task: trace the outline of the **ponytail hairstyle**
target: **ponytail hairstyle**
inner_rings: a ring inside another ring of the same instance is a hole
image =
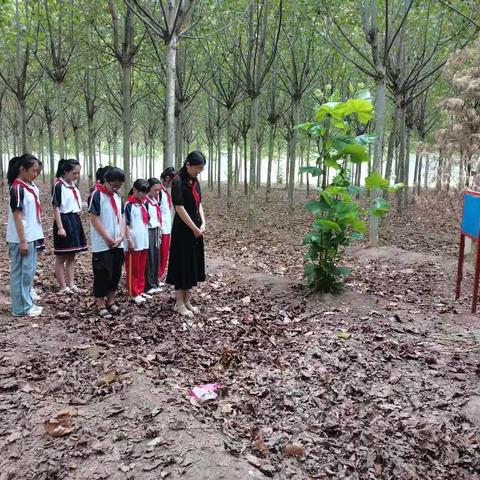
[[[140,192],[144,193],[148,193],[150,189],[150,182],[144,179],[137,179],[128,193],[128,195],[132,195],[134,193],[134,189]]]
[[[60,178],[63,177],[66,172],[72,171],[77,165],[81,165],[79,161],[75,159],[61,159],[58,163],[56,175],[56,178]]]
[[[41,168],[42,162],[38,158],[31,154],[24,154],[18,157],[13,157],[9,162],[7,174],[7,180],[9,185],[12,185],[13,183],[18,177],[20,173],[20,169],[23,168],[27,170],[33,166],[37,162]]]
[[[148,179],[149,187],[149,192],[154,185],[161,184],[161,181],[158,179],[153,177]]]
[[[162,173],[160,178],[162,179],[160,180],[165,180],[168,178],[174,178],[177,174],[177,173],[174,168],[175,167],[167,167]]]
[[[203,153],[199,151],[193,151],[188,154],[182,167],[179,172],[179,175],[188,177],[188,174],[186,169],[187,163],[192,166],[196,166],[205,165],[206,163],[206,159]]]
[[[114,167],[108,165],[104,167],[99,167],[96,172],[95,177],[96,181],[102,184],[103,184],[105,180],[104,179],[106,173]]]

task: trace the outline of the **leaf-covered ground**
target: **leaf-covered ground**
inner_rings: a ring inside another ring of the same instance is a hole
[[[121,291],[122,313],[111,320],[101,320],[94,315],[89,288],[91,282],[90,255],[83,255],[78,265],[78,282],[86,294],[69,298],[58,297],[51,251],[41,255],[37,285],[44,298],[45,316],[35,319],[17,319],[7,314],[8,287],[2,287],[0,390],[0,479],[241,479],[256,478],[299,479],[476,479],[480,473],[480,417],[479,356],[472,333],[478,324],[477,317],[469,314],[472,261],[468,260],[463,301],[454,302],[459,198],[421,198],[404,217],[393,213],[383,223],[383,246],[373,249],[358,244],[350,249],[344,262],[354,269],[342,294],[307,298],[299,285],[303,267],[302,237],[311,221],[301,208],[304,193],[298,191],[298,209],[290,219],[282,190],[274,191],[272,203],[264,204],[262,190],[258,195],[256,224],[247,225],[244,200],[238,195],[230,212],[222,199],[206,194],[209,281],[195,292],[203,313],[191,322],[173,314],[170,290],[141,306],[132,306]],[[200,406],[191,403],[186,391],[196,385],[216,382],[223,386],[219,399]],[[66,409],[66,416],[72,415],[71,433],[56,438],[46,433],[44,423]],[[1,278],[8,279],[8,262],[3,248],[0,266]],[[5,220],[5,200],[0,215]],[[0,234],[4,238],[4,220]]]

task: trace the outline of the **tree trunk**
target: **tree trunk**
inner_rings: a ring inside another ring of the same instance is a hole
[[[217,128],[217,195],[220,199],[221,193],[221,135],[220,128]]]
[[[437,168],[437,172],[436,191],[437,193],[441,191],[442,187],[443,166],[444,160],[443,155],[441,150],[440,149],[439,155]]]
[[[116,135],[114,135],[113,138],[113,146],[112,144],[113,150],[113,166],[116,167],[117,167],[117,144],[118,140]]]
[[[405,108],[401,104],[399,114],[399,149],[397,163],[398,161],[398,174],[397,178],[396,183],[405,182],[406,163],[406,135],[405,112]],[[404,193],[402,190],[404,190],[409,187],[406,184],[405,187],[396,193],[397,207],[397,212],[401,213],[402,212]]]
[[[393,116],[392,121],[392,128],[390,133],[387,151],[386,165],[385,172],[385,178],[390,180],[392,173],[392,169],[394,153],[398,122],[399,111],[398,107],[395,107]]]
[[[87,120],[88,136],[88,143],[89,165],[89,169],[88,176],[90,184],[93,184],[94,174],[95,154],[95,135],[93,122],[93,118],[89,116]]]
[[[243,151],[244,161],[243,159],[244,167],[244,194],[247,198],[248,196],[248,175],[247,170],[248,166],[247,161],[247,155],[248,145],[247,134],[246,132],[243,136],[243,145],[244,143]]]
[[[376,82],[375,118],[375,128],[376,140],[375,144],[372,168],[373,172],[377,171],[380,172],[383,158],[383,144],[385,121],[386,88],[386,84],[384,72],[384,67],[380,65],[376,65],[376,69],[380,74]],[[370,214],[369,223],[369,244],[372,246],[377,246],[379,242],[379,217]],[[378,191],[373,191],[374,196],[379,196],[380,192]]]
[[[53,135],[52,122],[47,122],[48,138],[49,143],[50,167],[50,184],[53,189],[54,184],[55,172],[54,146],[53,141]]]
[[[19,102],[20,119],[21,137],[21,149],[22,153],[28,153],[27,134],[27,124],[26,103],[24,99]]]
[[[233,174],[233,165],[232,134],[232,118],[233,110],[227,110],[226,121],[227,150],[227,207],[231,207],[232,201],[231,196],[232,198]]]
[[[269,135],[268,158],[267,173],[266,196],[266,202],[269,202],[269,198],[271,190],[271,180],[272,168],[274,152],[274,145],[276,125],[275,123],[270,123]]]
[[[164,168],[174,165],[175,151],[175,92],[176,70],[176,60],[177,38],[176,34],[173,33],[170,40],[167,45],[166,56],[166,63],[167,77],[165,93],[166,117],[166,126],[165,137],[166,155],[164,161]]]
[[[416,191],[416,195],[419,196],[421,191],[422,178],[423,160],[423,154],[420,154],[419,157],[419,161],[417,173],[417,178],[416,183],[417,187]]]
[[[411,130],[408,128],[406,128],[406,149],[404,162],[405,166],[405,172],[404,176],[405,188],[400,190],[404,192],[403,199],[403,204],[404,208],[408,208],[409,196],[409,188],[410,166],[410,148]]]
[[[129,64],[125,66],[122,66],[122,92],[123,96],[122,109],[123,144],[123,168],[125,175],[125,184],[124,189],[128,192],[131,186],[130,143],[130,136],[132,120],[131,113],[131,86],[132,68]]]
[[[252,222],[255,214],[256,200],[255,188],[256,174],[256,155],[258,146],[257,143],[257,129],[258,121],[259,99],[258,95],[251,98],[250,125],[250,135],[251,139],[250,150],[250,165],[249,172],[250,170],[248,190],[248,220],[250,224]]]
[[[56,101],[57,109],[57,118],[58,138],[59,158],[61,159],[65,158],[65,142],[63,133],[64,131],[64,122],[63,99],[63,90],[62,83],[56,81],[55,84]]]
[[[424,190],[427,191],[428,187],[428,181],[429,169],[429,165],[430,161],[429,160],[429,155],[427,152],[426,157],[425,167],[424,176]]]
[[[289,212],[293,214],[294,208],[294,190],[295,182],[296,160],[297,151],[298,133],[298,129],[294,127],[300,124],[300,97],[296,97],[293,99],[292,110],[292,119],[293,123],[292,128],[291,151],[289,170],[288,200]]]
[[[256,156],[257,160],[256,173],[256,187],[258,190],[261,186],[261,177],[262,159],[261,152],[262,146],[257,140],[257,151]]]
[[[208,146],[208,156],[210,160],[210,163],[208,167],[208,186],[210,190],[213,190],[213,176],[214,168],[212,162],[213,162],[214,154],[214,147],[213,143],[209,139]]]
[[[80,145],[79,130],[78,128],[74,128],[73,131],[74,135],[75,151],[75,156],[76,160],[80,162]],[[79,186],[80,184],[80,175],[77,182]]]
[[[43,130],[40,130],[39,135],[39,159],[42,163],[42,180],[45,185],[45,173],[46,167],[45,169],[44,150],[44,141]]]
[[[235,190],[238,186],[239,180],[239,170],[240,166],[239,161],[239,147],[238,138],[237,136],[237,141],[235,141],[234,145],[235,163],[234,184]]]

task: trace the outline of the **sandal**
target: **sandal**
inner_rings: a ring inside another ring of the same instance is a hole
[[[186,302],[185,305],[186,308],[196,315],[198,315],[200,313],[200,309],[192,305],[191,304],[190,302]]]
[[[182,305],[175,305],[174,310],[176,312],[183,316],[190,317],[190,318],[194,317],[194,316],[193,312],[186,308],[185,304],[180,304]]]
[[[101,308],[98,312],[98,314],[101,318],[106,319],[111,319],[112,317],[112,316],[108,311],[106,308]]]
[[[107,305],[106,308],[112,313],[118,313],[120,311],[120,307],[114,303],[110,304],[112,305]]]

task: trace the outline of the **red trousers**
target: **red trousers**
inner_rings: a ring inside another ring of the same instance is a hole
[[[171,236],[170,234],[164,234],[161,236],[160,253],[160,257],[159,280],[161,280],[164,276],[167,268],[169,255]]]
[[[148,250],[144,250],[140,251],[125,251],[126,277],[126,282],[128,293],[128,295],[134,297],[144,293],[145,285],[145,272],[147,264]]]

